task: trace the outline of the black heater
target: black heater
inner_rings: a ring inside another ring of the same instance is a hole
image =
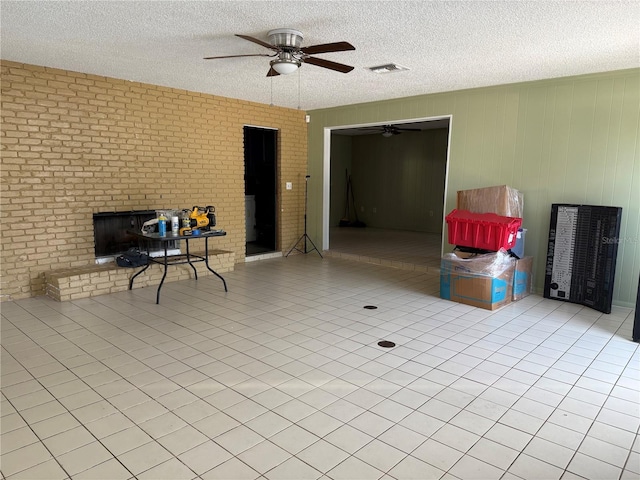
[[[563,204],[552,204],[545,274],[544,297],[581,304],[606,313],[611,313],[616,261],[619,239],[622,208],[616,207]]]

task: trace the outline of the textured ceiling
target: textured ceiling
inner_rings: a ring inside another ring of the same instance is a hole
[[[2,0],[0,7],[1,24],[0,55],[3,59],[100,75],[306,110],[483,86],[630,68],[640,66],[640,1],[350,1],[83,1],[67,2]],[[290,27],[304,32],[303,46],[348,40],[357,50],[316,56],[356,67],[347,75],[308,64],[292,75],[267,78],[269,57],[251,57],[204,61],[203,56],[268,53],[267,49],[233,35],[237,33],[264,39],[269,29]],[[366,68],[391,62],[408,67],[408,71],[379,75]]]

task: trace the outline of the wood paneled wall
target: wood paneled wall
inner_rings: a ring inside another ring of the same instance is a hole
[[[624,208],[614,293],[614,304],[626,306],[634,305],[640,267],[640,69],[620,71],[428,95],[311,111],[309,129],[309,172],[321,178],[324,159],[324,129],[333,127],[452,115],[449,167],[444,208],[445,215],[455,207],[457,190],[507,184],[525,193],[524,227],[528,229],[525,245],[526,254],[535,256],[534,279],[536,290],[542,290],[551,203],[572,203],[619,206]],[[322,234],[322,206],[323,188],[318,181],[310,191],[309,233],[320,238]]]

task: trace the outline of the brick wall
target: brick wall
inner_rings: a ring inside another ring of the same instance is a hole
[[[245,236],[243,125],[253,125],[278,129],[278,249],[286,252],[301,233],[304,204],[304,190],[285,190],[284,181],[303,186],[307,160],[307,128],[305,112],[181,90],[42,67],[1,61],[1,204],[0,227],[1,269],[0,300],[15,299],[44,294],[42,272],[85,265],[94,261],[92,213],[98,212],[169,208],[189,208],[195,205],[215,205],[218,227],[227,230],[228,235],[215,242],[215,248],[234,251],[236,262],[244,262]]]

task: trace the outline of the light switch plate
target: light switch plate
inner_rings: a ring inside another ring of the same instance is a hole
[[[292,190],[292,182],[286,182],[286,189],[288,190]]]

